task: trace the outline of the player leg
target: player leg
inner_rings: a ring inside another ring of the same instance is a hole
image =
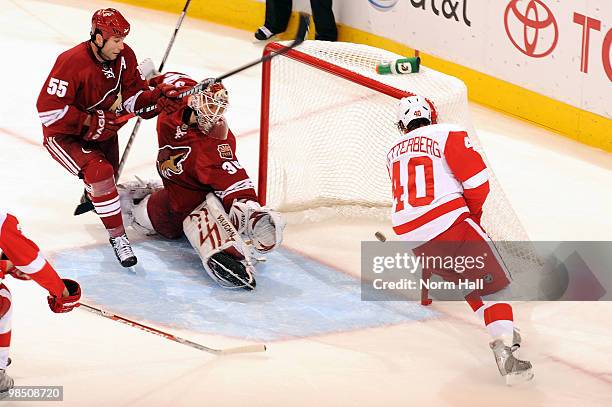
[[[231,223],[220,201],[211,193],[189,190],[172,183],[166,183],[164,188],[155,190],[152,194],[146,195],[150,182],[146,182],[144,187],[131,189],[133,197],[145,197],[131,208],[131,226],[145,234],[159,234],[167,238],[178,238],[184,233],[200,257],[205,270],[209,276],[223,287],[253,289],[256,285],[254,277],[254,269],[251,263],[249,249]],[[131,195],[124,192],[128,189],[123,183],[120,187],[121,195]],[[130,206],[128,201],[124,206],[124,210]]]
[[[190,190],[169,182],[164,185],[158,180],[138,180],[118,185],[125,226],[131,226],[140,233],[147,235],[158,234],[166,238],[175,239],[183,237],[183,220],[198,206],[206,199],[206,192]]]
[[[191,244],[199,255],[205,270],[213,280],[223,287],[228,288],[240,288],[251,290],[255,288],[254,269],[252,263],[249,249],[236,230],[229,219],[219,199],[212,193],[208,193],[205,201],[188,215],[183,222],[183,230]]]
[[[325,41],[336,41],[338,36],[336,23],[332,7],[332,0],[310,0],[313,18],[316,32],[315,39]]]
[[[266,253],[279,246],[282,241],[282,235],[285,224],[284,220],[279,213],[269,208],[260,206],[257,202],[250,200],[237,200],[233,202],[229,212],[229,217],[237,231],[247,240],[252,244],[254,249],[261,253]]]
[[[467,294],[466,300],[479,319],[484,322],[487,331],[491,337],[490,346],[493,352],[501,375],[505,377],[508,384],[531,379],[533,375],[530,362],[517,359],[515,352],[520,347],[520,335],[515,332],[512,306],[508,302],[496,301],[491,301],[489,297],[493,294],[499,295],[505,293],[510,296],[510,275],[490,238],[478,223],[473,219],[469,217],[454,225],[442,234],[435,238],[431,242],[457,242],[457,247],[454,251],[453,256],[482,256],[486,259],[484,268],[465,271],[460,277],[474,281],[482,279],[484,288]]]
[[[257,40],[266,40],[270,38],[274,35],[285,31],[287,27],[291,13],[292,5],[292,0],[266,0],[265,17],[265,23],[256,31],[255,36]]]
[[[514,324],[513,310],[510,303],[503,301],[493,301],[490,297],[494,294],[498,296],[505,294],[510,297],[511,293],[510,285],[511,279],[510,274],[506,267],[493,242],[478,222],[471,218],[467,218],[462,223],[463,239],[470,248],[486,253],[488,259],[486,273],[479,277],[484,279],[485,283],[483,290],[466,295],[466,300],[479,319],[484,322],[487,331],[492,339],[490,343],[500,374],[505,377],[506,383],[510,385],[533,378],[532,366],[530,362],[518,359],[518,351],[521,342],[521,338]]]
[[[138,262],[133,252],[126,234],[122,219],[118,192],[115,183],[116,164],[108,162],[105,152],[101,151],[98,143],[87,143],[70,136],[46,137],[44,144],[52,157],[71,173],[84,180],[86,189],[98,215],[109,233],[109,240],[120,263],[125,267],[131,267]],[[111,146],[111,159],[115,162],[114,151],[118,147]]]
[[[10,292],[4,284],[0,284],[0,397],[7,393],[14,385],[14,382],[12,378],[6,374],[6,369],[9,363],[9,351],[11,339],[12,300]]]

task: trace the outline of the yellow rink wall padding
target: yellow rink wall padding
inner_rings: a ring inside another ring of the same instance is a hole
[[[420,55],[425,66],[458,77],[466,83],[470,100],[543,126],[582,143],[612,152],[612,120],[553,99],[521,87],[474,70],[421,52]],[[254,32],[264,22],[265,4],[252,0],[192,0],[187,15],[192,18],[198,18],[220,24]],[[339,24],[339,41],[361,43],[385,49],[403,55],[414,56],[414,49],[389,39]],[[114,0],[123,3],[179,14],[184,6],[185,0]],[[293,15],[287,33],[279,39],[289,39],[295,30],[297,18]],[[310,37],[313,37],[314,29],[310,29]]]

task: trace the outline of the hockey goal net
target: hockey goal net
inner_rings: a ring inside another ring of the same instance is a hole
[[[438,112],[438,122],[459,124],[467,128],[472,139],[479,147],[479,141],[470,120],[466,86],[461,80],[422,66],[419,73],[402,75],[380,75],[375,72],[377,64],[404,58],[388,51],[361,44],[306,41],[297,48],[270,60],[263,65],[259,180],[258,189],[261,201],[283,212],[298,212],[307,214],[300,219],[315,220],[322,214],[346,217],[372,216],[384,220],[390,220],[391,188],[385,164],[386,153],[399,134],[395,124],[398,99],[413,94],[422,95],[434,102]],[[527,241],[528,237],[494,175],[491,173],[491,192],[484,209],[483,225],[494,240]],[[513,258],[530,261],[535,259],[533,252],[520,247],[511,249]],[[284,44],[270,42],[263,53],[278,51]]]

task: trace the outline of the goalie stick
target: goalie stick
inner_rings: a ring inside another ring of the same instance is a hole
[[[259,59],[231,71],[213,79],[208,78],[200,82],[192,88],[179,94],[176,98],[182,98],[196,93],[209,86],[213,83],[221,82],[222,80],[248,69],[256,65],[267,61],[277,56],[285,53],[302,43],[307,35],[310,15],[300,11],[299,24],[296,36],[292,43],[287,46],[282,48],[275,52],[264,56]],[[135,116],[155,110],[157,106],[156,105],[152,105],[137,110],[132,114],[125,115],[117,119],[118,124],[119,123],[126,121]]]
[[[172,48],[188,8],[191,0],[187,0],[175,27],[174,32],[166,49],[158,70],[160,73],[163,69],[166,61]],[[135,124],[121,157],[117,172],[117,180],[118,180],[125,164],[126,160],[142,121],[142,118],[139,117]],[[76,216],[90,211],[94,209],[92,202],[88,198],[86,191],[84,191],[79,204],[75,209],[74,214]]]
[[[247,353],[264,352],[268,348],[263,344],[248,345],[221,349],[211,348],[151,327],[142,324],[124,317],[112,313],[80,302],[79,307],[89,312],[127,325],[162,337],[202,351],[221,356],[225,355],[241,353]]]

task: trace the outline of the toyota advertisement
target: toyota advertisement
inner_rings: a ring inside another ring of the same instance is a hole
[[[335,0],[334,7],[339,22],[398,42],[408,46],[504,80],[576,107],[608,118],[612,117],[612,1],[604,0],[362,0]]]

